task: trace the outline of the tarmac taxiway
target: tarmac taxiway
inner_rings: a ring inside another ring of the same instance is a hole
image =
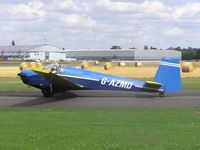
[[[181,93],[170,94],[166,94],[165,97],[160,97],[155,93],[137,93],[133,92],[115,91],[91,91],[87,90],[85,91],[71,91],[56,95],[52,98],[44,98],[40,92],[0,92],[0,108],[22,108],[26,107],[37,108],[167,108],[171,107],[174,108],[178,107],[195,108],[200,108],[200,90],[186,90]]]

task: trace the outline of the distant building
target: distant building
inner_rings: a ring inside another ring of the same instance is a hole
[[[131,49],[118,49],[96,50],[66,50],[50,45],[45,45],[30,45],[0,46],[0,60],[30,60],[39,59],[44,61],[53,60],[57,61],[62,60],[76,60],[74,59],[81,60],[128,60],[126,61],[133,60],[159,60],[163,57],[168,57],[177,58],[181,59],[181,55],[182,55],[180,51],[172,50],[153,50]]]
[[[72,58],[80,60],[159,60],[164,57],[168,57],[177,58],[181,59],[181,55],[182,55],[180,51],[170,50],[149,50],[131,49],[113,49],[109,50],[66,50],[66,57],[68,58]]]
[[[14,46],[0,46],[0,57],[4,59],[5,60],[31,60],[35,59],[46,60],[66,60],[66,55],[65,51],[60,49],[60,48],[54,46],[48,45],[22,45],[16,46],[16,45]]]

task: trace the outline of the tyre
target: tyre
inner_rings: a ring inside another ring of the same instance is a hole
[[[42,89],[41,91],[44,97],[53,97],[53,92],[49,89]]]
[[[164,93],[162,92],[160,92],[159,95],[160,97],[164,97]]]

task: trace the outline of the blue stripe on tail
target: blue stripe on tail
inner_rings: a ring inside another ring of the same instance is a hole
[[[164,85],[161,87],[164,91],[165,93],[176,92],[180,92],[182,90],[182,86],[180,72],[180,61],[179,59],[169,58],[163,58],[156,74],[154,80],[155,81],[160,83]]]

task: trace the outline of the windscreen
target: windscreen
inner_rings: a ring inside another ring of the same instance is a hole
[[[46,66],[45,65],[44,70],[46,70],[52,73],[57,73],[60,69],[61,67],[62,69],[62,65],[56,64],[50,64]]]

